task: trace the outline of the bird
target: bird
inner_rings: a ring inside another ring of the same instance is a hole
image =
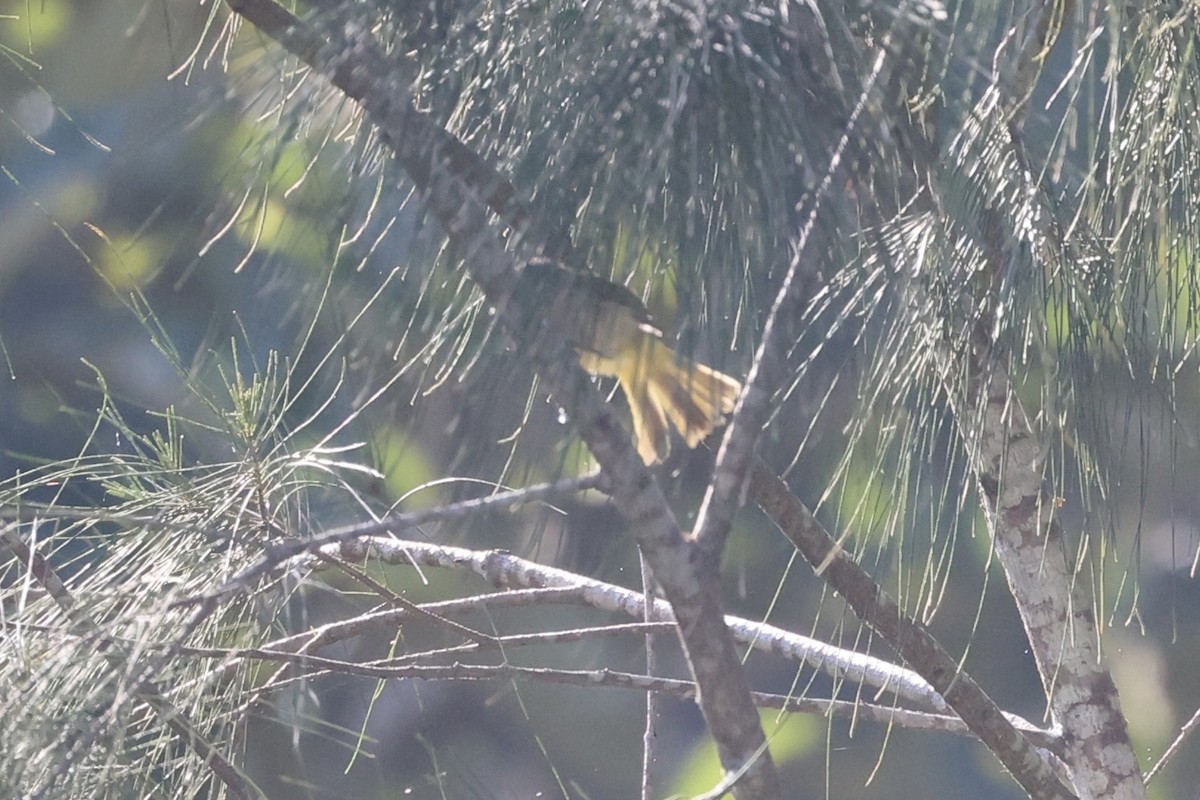
[[[689,448],[694,448],[711,434],[733,410],[742,386],[738,380],[679,355],[668,345],[642,300],[627,288],[589,271],[571,268],[555,260],[539,257],[528,260],[521,268],[512,296],[524,326],[567,339],[583,369],[594,376],[615,376],[627,399],[639,456],[648,467],[664,460],[670,453],[669,425],[678,431]]]

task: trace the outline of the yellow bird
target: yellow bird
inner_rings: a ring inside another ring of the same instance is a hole
[[[662,331],[655,325],[643,302],[625,287],[588,272],[572,270],[555,261],[538,258],[525,263],[512,298],[527,324],[567,337],[577,353],[581,366],[591,374],[616,377],[628,401],[639,455],[648,466],[665,459],[669,452],[668,421],[681,435],[692,449],[722,423],[725,415],[732,411],[741,387],[739,382],[706,366],[680,357],[663,340]]]

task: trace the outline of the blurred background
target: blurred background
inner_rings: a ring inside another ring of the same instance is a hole
[[[591,460],[506,339],[491,330],[489,310],[442,248],[442,236],[353,107],[252,29],[229,34],[225,7],[182,0],[42,0],[12,7],[0,24],[0,169],[0,475],[10,482],[51,461],[128,451],[128,434],[161,431],[167,408],[188,419],[185,464],[217,464],[232,457],[220,400],[241,375],[276,374],[283,395],[276,422],[294,448],[326,443],[363,470],[305,501],[304,524],[317,531],[391,508],[416,508],[590,470]],[[789,228],[790,205],[820,178],[821,163],[781,146],[780,163],[802,163],[793,186],[759,191],[737,202],[782,208],[778,229],[758,229],[730,210],[732,232],[706,231],[629,176],[664,176],[653,192],[672,192],[678,164],[656,165],[657,151],[612,107],[596,111],[613,129],[570,135],[590,118],[557,113],[533,68],[507,53],[499,5],[381,3],[395,52],[418,52],[417,102],[506,170],[537,213],[571,229],[595,269],[627,281],[689,353],[734,375],[745,374],[781,272],[771,254]],[[633,691],[508,683],[386,682],[333,675],[283,689],[251,714],[242,740],[250,772],[271,797],[632,798],[639,784],[643,696]],[[1039,722],[1044,712],[1039,681],[949,433],[942,401],[913,396],[907,402],[932,406],[922,445],[888,436],[859,380],[871,352],[858,344],[881,329],[869,319],[826,336],[796,332],[799,386],[780,401],[764,451],[800,495],[834,524],[855,525],[856,546],[880,580],[925,620],[1005,709]],[[1156,759],[1199,703],[1200,592],[1191,570],[1197,551],[1196,361],[1184,352],[1168,398],[1101,375],[1092,401],[1122,434],[1102,456],[1111,477],[1104,493],[1083,491],[1084,471],[1063,466],[1056,478],[1066,527],[1089,532],[1109,658],[1144,766]],[[1019,797],[985,749],[962,737],[764,712],[777,760],[797,797]],[[755,509],[739,515],[724,567],[729,611],[887,657]],[[502,515],[421,532],[437,542],[497,549],[639,589],[638,557],[616,510],[587,494],[549,509]],[[694,704],[666,699],[658,730],[662,795],[702,793],[718,778],[716,762]],[[371,599],[350,579],[331,577],[294,588],[267,625],[285,632],[362,612]],[[640,638],[524,649],[520,663],[573,668],[641,669]],[[596,34],[596,60],[562,64],[552,48],[543,66],[629,82],[620,91],[637,97],[637,67],[604,61],[623,25],[648,25],[653,15],[637,3],[612,5],[612,24]],[[683,525],[693,520],[713,454],[678,447],[659,475]],[[747,662],[755,689],[855,698],[855,690],[756,653]],[[463,619],[507,632],[613,621],[598,612],[562,606],[479,614]],[[463,575],[389,568],[388,585],[415,602],[486,592],[485,583]],[[579,37],[602,11],[533,4],[505,11],[510,27],[543,13],[562,37]],[[857,257],[848,217],[835,203],[815,244],[833,264]],[[1151,797],[1189,797],[1200,778],[1200,760],[1183,757],[1152,785]],[[104,505],[113,497],[101,482],[72,482],[61,502]],[[386,637],[348,642],[344,656],[383,656],[398,644]],[[487,78],[514,80],[524,67],[528,95],[488,92]],[[431,648],[443,634],[412,626],[402,645]],[[746,99],[747,138],[770,113]],[[814,297],[841,290],[818,274],[809,289]],[[1046,68],[1064,73],[1072,61],[1069,45]],[[718,191],[701,222],[725,214]],[[679,657],[667,655],[663,671],[682,675]]]

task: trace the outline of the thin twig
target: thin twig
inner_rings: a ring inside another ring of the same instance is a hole
[[[713,477],[698,512],[694,533],[695,540],[711,564],[718,563],[736,510],[744,500],[744,488],[753,470],[757,442],[771,412],[771,399],[783,384],[787,354],[792,342],[786,342],[788,323],[802,317],[806,301],[803,278],[816,272],[801,273],[806,249],[816,224],[822,203],[840,170],[842,159],[883,67],[892,35],[889,31],[835,149],[822,179],[814,193],[809,210],[798,232],[788,268],[772,304],[747,380],[717,454]]]
[[[187,605],[210,599],[220,599],[230,594],[250,590],[265,576],[297,556],[306,553],[317,553],[327,546],[388,532],[396,533],[433,522],[457,521],[481,514],[601,486],[605,480],[599,472],[508,491],[419,511],[390,515],[368,522],[339,527],[307,540],[291,540],[270,545],[263,557],[234,576],[210,595],[179,600],[175,605]]]
[[[360,663],[359,667],[396,667],[502,649],[572,643],[595,638],[671,632],[674,625],[663,623],[630,623],[588,627],[532,633],[492,636],[486,641],[421,651]],[[311,655],[311,646],[306,646],[302,652],[289,647],[282,649],[275,647],[273,642],[258,647],[242,648],[218,648],[184,647],[179,650],[181,654],[196,657],[227,659],[257,659],[296,664],[327,666],[337,659],[324,659]]]
[[[393,606],[408,612],[411,616],[429,621],[434,625],[445,629],[479,645],[491,645],[495,643],[495,637],[448,619],[443,616],[424,610],[421,606],[392,591],[362,570],[331,554],[318,550],[313,554],[319,559],[336,567],[373,590]]]
[[[695,682],[606,669],[578,670],[526,667],[509,664],[487,665],[468,664],[432,665],[363,663],[253,649],[237,652],[239,657],[288,664],[301,664],[318,669],[295,680],[310,680],[320,674],[345,674],[375,679],[472,681],[515,678],[575,686],[621,688],[664,694],[691,700],[696,698]],[[756,706],[790,712],[838,716],[843,718],[892,724],[909,729],[938,731],[966,735],[974,734],[959,717],[867,702],[802,697],[752,691],[751,696]],[[1056,732],[1043,729],[1013,715],[1012,720],[1036,745],[1050,752],[1060,752],[1063,743]],[[210,654],[200,652],[193,654],[203,657]],[[225,655],[220,650],[212,655]]]
[[[1156,763],[1145,775],[1145,781],[1148,785],[1156,774],[1161,771],[1180,750],[1184,742],[1200,725],[1200,709],[1197,709],[1181,729],[1179,733]]]
[[[640,788],[641,800],[651,800],[653,789],[659,744],[657,738],[657,723],[662,714],[660,693],[648,690],[645,701],[645,715],[642,740],[642,758]],[[639,552],[639,562],[642,585],[642,592],[645,603],[644,619],[648,624],[651,620],[655,585],[652,572],[644,557]],[[653,632],[647,632],[643,642],[646,675],[654,676],[658,671],[658,639]]]
[[[414,616],[407,608],[394,608],[360,614],[350,619],[336,621],[305,631],[277,639],[262,647],[277,652],[305,653],[381,628],[393,628]],[[585,601],[582,587],[561,587],[503,591],[450,600],[419,604],[422,614],[432,614],[444,619],[448,615],[477,611],[483,608],[512,608],[533,606],[551,603],[579,603]],[[195,680],[199,683],[209,683],[223,679],[236,665],[231,660]]]

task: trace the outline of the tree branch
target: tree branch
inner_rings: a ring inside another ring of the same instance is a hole
[[[1100,653],[1100,637],[1087,584],[1071,565],[1055,505],[1042,482],[1044,455],[1039,437],[1013,388],[1003,350],[993,338],[991,314],[983,313],[974,327],[970,349],[947,364],[945,381],[980,489],[995,548],[1026,631],[1051,710],[1069,745],[1064,756],[1077,790],[1083,798],[1144,799],[1145,786],[1129,736],[1117,689]],[[1072,0],[1045,0],[1039,6],[1032,30],[1005,75],[998,79],[991,102],[999,105],[1011,152],[1022,170],[1021,181],[1034,181],[1026,163],[1020,123],[1048,52],[1058,39],[1073,5]],[[994,204],[980,204],[984,271],[995,287],[1004,275],[1008,227]],[[951,375],[966,371],[967,383],[962,389]]]
[[[343,660],[293,656],[288,654],[232,651],[225,653],[216,651],[212,657],[247,658],[291,664],[304,664],[318,668],[318,672],[307,673],[302,680],[310,680],[318,674],[345,674],[368,678],[400,680],[406,679],[463,681],[514,678],[585,687],[607,687],[666,693],[683,699],[696,700],[697,686],[691,681],[650,676],[607,669],[577,670],[525,667],[508,664],[494,665],[456,664],[439,666],[362,664]],[[911,729],[940,731],[964,735],[974,735],[958,717],[857,701],[847,701],[752,692],[751,696],[757,707],[793,712],[836,716],[847,719],[867,720]],[[1061,747],[1061,742],[1051,733],[1024,722],[1028,734],[1049,748]],[[193,654],[209,658],[208,652]]]
[[[890,38],[890,32],[876,59],[874,67],[846,124],[845,129],[830,157],[830,163],[811,200],[811,205],[797,236],[786,273],[771,307],[742,395],[739,399],[717,455],[713,478],[698,512],[694,537],[710,562],[717,563],[730,529],[733,515],[742,501],[743,489],[755,467],[756,444],[770,413],[771,399],[784,383],[785,366],[791,343],[785,341],[785,322],[801,319],[806,300],[801,271],[806,249],[824,199],[840,169],[842,159],[882,67]]]
[[[671,605],[659,599],[647,608],[644,594],[517,557],[505,551],[478,551],[426,542],[382,537],[323,546],[325,552],[356,563],[373,557],[390,564],[472,570],[496,587],[562,588],[572,590],[572,596],[594,608],[619,613],[638,620],[673,621]],[[758,651],[775,654],[797,663],[807,663],[836,679],[854,681],[894,693],[899,697],[936,711],[946,711],[948,706],[927,682],[913,672],[874,657],[837,647],[766,624],[731,616],[724,620],[737,641]],[[303,643],[312,637],[324,644],[362,632],[366,626],[395,624],[412,616],[402,609],[389,609],[338,622],[276,642]],[[426,611],[446,604],[425,604]],[[505,594],[494,596],[499,603]]]
[[[936,689],[1033,798],[1073,798],[1054,774],[1052,768],[993,701],[923,626],[901,611],[897,604],[851,556],[846,553],[812,514],[760,460],[751,479],[749,493],[822,578],[845,598],[857,615],[883,637],[904,660]]]
[[[465,664],[433,665],[410,663],[417,658],[447,656],[447,651],[431,651],[407,657],[364,663],[281,650],[271,644],[256,648],[229,649],[217,648],[187,648],[180,652],[188,657],[230,660],[251,660],[309,667],[303,679],[308,680],[319,674],[342,674],[376,679],[471,680],[518,678],[585,687],[603,686],[666,693],[680,698],[695,700],[697,692],[695,682],[618,671],[609,669],[571,670],[519,666],[508,664]],[[793,712],[827,715],[898,725],[906,729],[931,730],[967,735],[975,734],[958,716],[934,713],[874,703],[751,692],[755,706]],[[501,637],[504,647],[574,641],[586,636],[640,633],[648,629],[644,623]],[[1064,744],[1058,735],[1014,715],[1009,718],[1032,742],[1050,752],[1059,752]]]
[[[564,342],[552,352],[537,341],[526,350],[579,427],[583,439],[612,482],[613,495],[674,611],[689,664],[700,688],[700,705],[727,773],[745,769],[745,777],[734,793],[737,797],[769,800],[783,796],[757,713],[752,704],[741,663],[723,619],[719,582],[704,579],[658,484],[632,448],[628,435],[577,365],[572,364]],[[346,39],[324,41],[273,0],[227,0],[230,7],[312,68],[362,107],[413,182],[423,191],[428,208],[439,221],[457,255],[503,319],[508,320],[507,300],[517,277],[514,264],[489,226],[479,191],[452,171],[444,137],[430,119],[413,108],[408,87],[365,31],[345,30]]]

